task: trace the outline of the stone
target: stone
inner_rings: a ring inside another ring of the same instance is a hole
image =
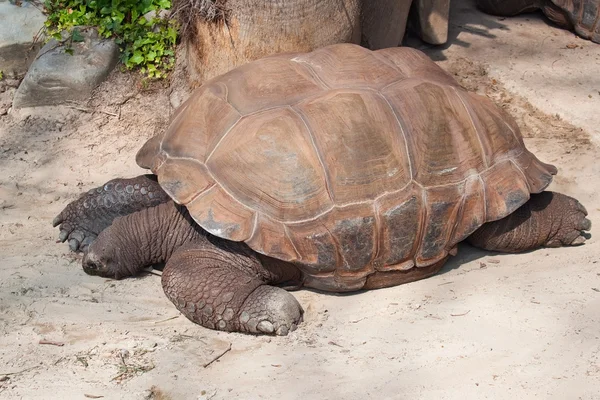
[[[56,105],[68,102],[85,101],[91,96],[93,89],[99,85],[108,75],[118,62],[119,56],[118,46],[111,40],[100,38],[93,28],[79,31],[85,39],[81,42],[72,42],[73,55],[66,52],[65,41],[60,42],[53,39],[46,44],[40,51],[28,71],[17,91],[13,103],[14,108]]]
[[[4,0],[0,0],[0,70],[6,76],[12,77],[24,75],[38,50],[42,46],[42,41],[34,42],[44,25],[46,18],[41,11],[33,3],[26,1],[15,3]]]

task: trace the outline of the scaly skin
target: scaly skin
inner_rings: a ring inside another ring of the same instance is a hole
[[[68,240],[69,246],[72,251],[85,251],[102,230],[111,225],[114,219],[148,207],[151,207],[170,200],[169,196],[162,190],[154,175],[143,175],[128,179],[114,179],[100,187],[89,190],[78,199],[68,204],[52,223],[54,227],[60,225],[59,241],[64,242]]]
[[[189,242],[206,240],[206,234],[191,218],[185,208],[177,205],[172,200],[164,203],[129,214],[114,220],[113,224],[102,231],[90,246],[83,259],[83,268],[86,273],[116,279],[120,279],[137,275],[141,270],[150,265],[166,262],[178,248]]]
[[[530,200],[510,215],[500,220],[484,224],[467,239],[472,245],[483,249],[513,253],[528,251],[543,247],[555,247],[584,244],[587,234],[591,226],[591,221],[586,218],[588,211],[575,199],[559,193],[546,191],[539,194],[532,194]]]
[[[303,310],[294,297],[283,289],[265,284],[279,281],[261,263],[256,254],[243,244],[212,240],[205,240],[190,243],[177,250],[163,271],[162,282],[166,295],[187,318],[203,326],[213,329],[242,332],[284,335],[295,329],[302,319]]]
[[[118,279],[135,275],[145,267],[154,263],[167,262],[162,278],[163,288],[167,296],[184,315],[194,322],[209,328],[230,331],[284,335],[295,329],[302,318],[303,310],[295,298],[283,289],[267,285],[287,281],[295,276],[289,272],[297,269],[289,264],[288,272],[279,274],[280,268],[266,268],[256,254],[244,244],[226,241],[206,234],[199,226],[194,223],[186,209],[171,201],[116,219],[112,225],[104,230],[91,245],[83,261],[83,269],[90,274]]]
[[[83,259],[83,269],[90,274],[119,279],[137,274],[145,267],[155,263],[166,262],[162,282],[166,294],[179,310],[191,320],[208,328],[253,333],[286,335],[302,321],[303,310],[294,297],[283,289],[269,285],[283,284],[302,286],[302,274],[296,266],[255,253],[246,244],[227,241],[210,235],[194,222],[185,208],[168,201],[149,208],[134,196],[124,197],[117,207],[97,207],[98,199],[104,199],[104,189],[83,196],[67,206],[57,221],[62,222],[61,231],[72,233],[79,229],[101,231]],[[485,224],[467,239],[474,245],[486,249],[509,252],[527,251],[544,246],[576,245],[584,242],[591,225],[585,209],[577,200],[557,193],[545,192],[532,196],[529,202],[504,219]],[[440,268],[440,264],[432,266],[432,274]],[[380,288],[380,282],[373,285]],[[152,179],[141,177],[133,179]]]

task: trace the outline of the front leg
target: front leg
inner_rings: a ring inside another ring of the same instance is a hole
[[[466,239],[473,245],[480,248],[489,250],[514,253],[527,251],[542,247],[555,247],[584,244],[591,226],[591,221],[586,218],[588,211],[575,199],[559,193],[546,191],[539,194],[532,194],[530,200],[510,215],[500,220],[486,223]]]
[[[68,240],[69,246],[72,251],[85,251],[91,242],[97,237],[99,233],[112,224],[116,218],[127,215],[142,209],[155,206],[169,200],[169,196],[163,191],[154,175],[143,175],[132,178],[126,179],[114,179],[99,187],[90,190],[82,195],[76,200],[68,204],[63,210],[53,221],[53,227],[60,225],[59,241],[64,242]]]
[[[185,316],[192,321],[208,328],[236,332],[284,335],[295,329],[302,320],[303,310],[293,295],[282,289],[268,284],[280,281],[285,278],[264,267],[256,254],[244,244],[224,241],[213,237],[187,244],[175,252],[163,270],[162,283],[166,295]],[[290,264],[289,269],[296,268]]]

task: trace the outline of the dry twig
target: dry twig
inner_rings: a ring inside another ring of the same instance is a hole
[[[206,368],[214,362],[220,359],[221,357],[232,349],[232,345],[230,342],[227,349],[226,349],[208,362],[203,365],[204,368]]]
[[[56,341],[41,339],[38,343],[38,344],[43,345],[50,345],[57,346],[61,347],[65,345],[65,343]]]
[[[449,314],[454,317],[460,316],[464,316],[470,313],[471,310],[468,311],[464,313],[456,314]]]
[[[18,375],[31,370],[36,369],[41,367],[41,365],[37,366],[35,366],[18,371],[14,372],[4,373],[0,373],[0,376],[5,376]]]
[[[170,317],[162,320],[152,322],[155,324],[159,324],[160,323],[169,321],[175,319],[179,317],[179,315],[175,315],[177,316]]]

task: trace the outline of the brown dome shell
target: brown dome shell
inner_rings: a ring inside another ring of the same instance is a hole
[[[339,44],[303,54],[279,54],[244,65],[204,84],[178,109],[165,133],[148,141],[137,155],[138,164],[157,173],[160,184],[175,201],[186,206],[197,223],[213,235],[236,241],[244,241],[257,252],[298,264],[306,272],[308,286],[345,290],[362,288],[368,275],[376,271],[406,270],[415,267],[426,267],[446,257],[449,251],[485,222],[504,218],[549,184],[557,169],[541,162],[525,148],[516,121],[486,98],[465,91],[456,81],[421,52],[406,47],[372,51],[352,44]]]

